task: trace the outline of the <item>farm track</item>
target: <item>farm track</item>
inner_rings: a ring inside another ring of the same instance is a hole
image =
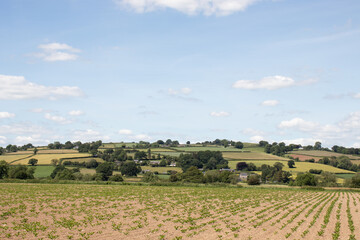
[[[0,239],[163,239],[249,239],[317,239],[333,239],[334,232],[338,239],[359,239],[359,220],[360,194],[351,192],[321,192],[301,190],[214,188],[127,186],[71,185],[1,184],[0,221]],[[349,237],[354,234],[354,238]]]

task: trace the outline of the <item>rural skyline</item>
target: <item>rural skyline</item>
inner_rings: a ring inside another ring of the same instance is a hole
[[[216,138],[238,140],[245,142],[257,142],[261,140],[312,145],[317,141],[328,147],[335,145],[350,147],[360,147],[360,89],[359,82],[360,2],[353,0],[342,1],[244,0],[202,1],[198,0],[177,0],[165,2],[158,0],[141,1],[129,0],[71,0],[57,1],[35,0],[0,1],[0,145],[32,143],[36,145],[44,145],[56,141],[92,141],[101,140],[105,142],[134,141],[153,141],[170,138],[182,142],[212,140]]]

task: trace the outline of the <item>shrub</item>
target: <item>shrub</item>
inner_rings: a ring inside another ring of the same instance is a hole
[[[109,177],[109,181],[117,182],[121,182],[124,181],[122,175],[120,174],[116,174],[114,175],[113,175]]]
[[[249,174],[247,181],[248,185],[260,185],[260,176],[256,174],[251,174],[250,176]]]
[[[155,182],[159,181],[159,177],[153,173],[151,172],[146,172],[143,177],[142,180],[142,181],[147,182]]]
[[[310,168],[309,173],[316,174],[321,174],[322,172],[322,170],[316,169],[311,169]]]
[[[14,166],[10,167],[8,174],[10,178],[23,179],[34,179],[34,175],[35,169],[33,168],[29,168],[25,166],[19,165],[18,166]]]
[[[6,161],[2,160],[0,162],[0,179],[2,179],[8,177],[9,165]]]
[[[317,180],[314,175],[310,174],[312,173],[306,172],[308,173],[302,173],[298,174],[294,183],[294,185],[299,186],[316,186],[317,184]]]

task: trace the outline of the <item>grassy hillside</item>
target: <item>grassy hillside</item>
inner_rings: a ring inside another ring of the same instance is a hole
[[[287,164],[287,161],[275,160],[245,160],[241,162],[252,163],[253,163],[258,167],[259,167],[264,164],[268,165],[273,166],[273,164],[277,162],[281,162],[284,166],[283,170],[295,173],[310,171],[308,170],[313,169],[321,170],[333,173],[354,173],[354,172],[342,169],[337,168],[327,165],[317,163],[303,162],[295,162],[295,168],[289,168]],[[229,167],[232,169],[236,169],[236,164],[241,161],[229,161]]]
[[[360,160],[360,156],[355,156],[347,154],[344,154],[332,152],[327,151],[309,150],[300,150],[296,151],[293,151],[289,153],[292,154],[296,154],[310,156],[323,158],[321,157],[327,157],[336,156],[334,157],[346,156],[350,158],[350,159],[359,160]]]

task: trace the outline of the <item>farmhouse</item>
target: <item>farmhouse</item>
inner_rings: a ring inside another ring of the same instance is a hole
[[[247,179],[249,175],[248,173],[240,173],[239,176],[239,180],[242,181],[247,181]]]

